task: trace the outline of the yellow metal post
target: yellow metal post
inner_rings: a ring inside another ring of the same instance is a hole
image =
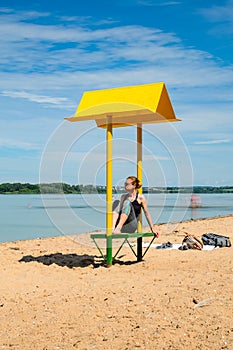
[[[142,175],[143,177],[142,170],[142,125],[143,124],[139,123],[137,125],[137,177],[142,184]],[[141,261],[142,259],[142,238],[138,238],[137,241],[137,257],[138,261]],[[140,218],[138,222],[138,232],[142,232],[142,212],[140,215]],[[139,190],[139,193],[142,194],[142,186]]]
[[[107,116],[107,125],[106,146],[106,181],[107,185],[106,198],[106,229],[107,237],[106,241],[107,259],[107,267],[110,267],[112,264],[112,135],[112,118],[111,116]]]

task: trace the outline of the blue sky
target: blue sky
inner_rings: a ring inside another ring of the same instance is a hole
[[[0,0],[0,34],[1,42],[0,65],[0,102],[1,106],[0,127],[0,149],[1,153],[0,172],[0,182],[26,182],[37,183],[42,180],[67,182],[72,184],[81,183],[105,184],[105,131],[96,128],[94,122],[80,123],[70,123],[62,119],[73,115],[84,91],[164,81],[176,114],[182,121],[178,123],[155,125],[145,128],[143,135],[144,145],[144,169],[145,185],[211,185],[216,186],[233,185],[233,165],[232,161],[233,141],[232,125],[233,111],[233,72],[232,67],[233,1],[181,1],[127,0],[72,1],[54,0],[44,1]],[[124,177],[135,172],[135,128],[122,128],[115,131],[113,184],[120,184]]]

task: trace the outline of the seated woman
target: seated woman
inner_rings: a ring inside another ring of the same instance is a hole
[[[150,228],[157,238],[159,234],[153,230],[153,225],[150,213],[148,207],[146,199],[143,195],[138,193],[138,190],[141,186],[140,181],[134,176],[129,176],[126,180],[125,185],[125,189],[127,192],[127,194],[123,194],[119,200],[113,202],[113,226],[112,230],[113,234],[122,232],[125,233],[133,233],[137,230],[141,209],[143,209],[145,215]]]

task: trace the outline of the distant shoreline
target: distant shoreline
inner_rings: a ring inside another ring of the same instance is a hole
[[[64,183],[33,184],[27,183],[2,183],[0,186],[0,194],[66,194],[106,194],[106,186],[100,185],[94,185],[90,184],[86,185],[72,185]],[[143,193],[171,193],[204,194],[212,194],[220,193],[224,194],[229,193],[233,193],[233,186],[222,186],[218,187],[210,186],[204,186],[182,187],[168,186],[170,187],[143,187]],[[125,192],[124,187],[117,186],[112,188],[113,194]]]

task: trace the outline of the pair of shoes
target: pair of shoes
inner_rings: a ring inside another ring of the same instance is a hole
[[[170,242],[165,242],[167,243],[162,243],[161,245],[156,248],[158,249],[166,249],[174,247],[172,246],[174,245]]]
[[[185,244],[183,244],[177,249],[182,250],[188,250],[189,249],[187,245]]]

